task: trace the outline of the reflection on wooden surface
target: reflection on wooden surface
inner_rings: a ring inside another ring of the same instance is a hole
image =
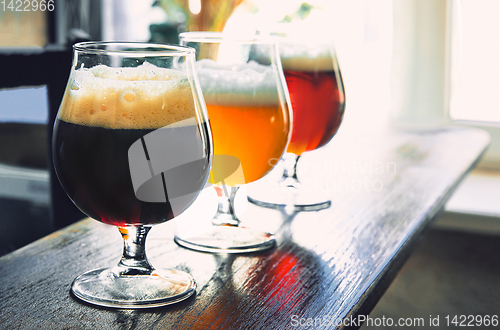
[[[274,250],[246,255],[216,255],[192,251],[178,247],[173,241],[174,221],[155,226],[148,237],[147,248],[149,259],[156,268],[173,267],[187,271],[193,275],[198,285],[196,295],[181,303],[168,307],[139,311],[113,310],[89,306],[70,297],[69,290],[72,280],[84,271],[114,265],[119,257],[121,248],[120,236],[115,228],[90,219],[79,222],[0,259],[0,324],[9,329],[33,328],[70,329],[88,328],[159,329],[281,329],[292,327],[294,321],[312,319],[339,323],[346,318],[369,313],[430,223],[439,215],[446,201],[460,180],[475,163],[490,139],[483,131],[458,128],[422,132],[385,131],[365,136],[340,135],[326,148],[303,160],[303,181],[327,192],[332,200],[332,207],[321,211],[294,213],[265,209],[249,204],[242,217],[244,223],[273,231],[279,243]],[[207,221],[210,215],[189,221]]]

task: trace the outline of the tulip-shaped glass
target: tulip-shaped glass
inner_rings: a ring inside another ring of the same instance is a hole
[[[275,243],[274,236],[270,233],[243,226],[235,212],[235,197],[239,187],[246,184],[260,179],[274,167],[276,159],[280,159],[289,141],[291,124],[288,95],[279,57],[279,53],[274,39],[253,36],[248,38],[241,38],[213,32],[188,32],[180,34],[180,43],[196,49],[196,68],[206,103],[214,140],[214,158],[210,180],[215,185],[219,197],[218,210],[208,231],[197,233],[193,231],[179,232],[175,239],[178,244],[192,249],[210,252],[239,253],[256,251],[271,248]]]
[[[282,63],[293,111],[293,125],[291,139],[284,156],[282,162],[284,168],[281,180],[277,187],[266,185],[255,185],[254,189],[249,193],[248,199],[258,205],[271,208],[288,208],[294,211],[312,211],[327,208],[331,205],[331,201],[321,192],[305,188],[299,181],[297,174],[297,165],[300,158],[305,152],[316,150],[327,144],[337,132],[342,121],[345,107],[345,99],[344,86],[333,43],[330,39],[314,34],[307,34],[302,31],[298,33],[290,29],[280,28],[273,34],[278,38]]]
[[[195,283],[191,275],[179,270],[155,269],[147,260],[145,250],[146,235],[152,226],[172,219],[189,207],[207,182],[213,154],[210,128],[203,99],[194,67],[195,59],[194,50],[187,47],[136,43],[85,42],[74,45],[74,57],[68,84],[56,118],[53,139],[53,155],[55,170],[66,193],[79,209],[96,220],[118,227],[124,241],[123,255],[117,266],[89,271],[75,278],[71,290],[75,296],[92,304],[120,308],[146,308],[166,305],[186,299],[195,292]]]

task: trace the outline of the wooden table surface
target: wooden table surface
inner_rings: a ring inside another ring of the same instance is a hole
[[[198,285],[195,295],[177,305],[145,310],[117,310],[90,306],[75,299],[69,293],[72,280],[78,275],[91,269],[116,265],[121,254],[121,238],[116,228],[88,218],[0,258],[0,329],[273,329],[314,328],[358,328],[357,324],[346,321],[369,313],[426,230],[443,209],[445,203],[460,181],[475,164],[489,142],[489,136],[481,130],[454,127],[411,132],[386,129],[368,134],[340,134],[326,147],[301,159],[301,177],[318,190],[324,189],[332,199],[332,207],[322,211],[289,213],[248,205],[241,217],[247,224],[267,229],[276,234],[278,245],[273,250],[246,255],[219,255],[196,252],[179,247],[172,241],[176,223],[172,221],[153,227],[146,245],[149,259],[156,268],[171,267],[185,270],[193,275]],[[181,221],[208,221],[209,213],[197,204]],[[330,323],[342,323],[335,327]]]

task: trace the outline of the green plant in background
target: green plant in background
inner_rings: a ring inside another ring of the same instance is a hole
[[[244,0],[157,0],[155,5],[159,6],[164,9],[171,23],[176,22],[180,28],[186,31],[222,31],[227,21],[235,9]]]
[[[286,23],[284,22],[289,23],[295,21],[299,21],[304,20],[308,17],[311,12],[312,9],[318,8],[320,8],[305,2],[300,5],[300,6],[296,11],[290,14],[285,16],[281,22]]]
[[[150,25],[151,37],[151,42],[170,43],[178,43],[178,33],[186,31],[222,31],[228,20],[235,10],[237,6],[241,4],[248,13],[254,15],[256,20],[260,20],[263,18],[258,15],[260,7],[265,6],[280,6],[280,1],[276,0],[269,0],[265,1],[259,0],[158,0],[152,5],[160,7],[164,10],[168,18],[168,22]],[[274,18],[277,22],[286,23],[292,23],[306,20],[311,11],[322,8],[312,4],[319,1],[302,2],[293,0],[297,7],[291,6],[297,8],[288,14]]]

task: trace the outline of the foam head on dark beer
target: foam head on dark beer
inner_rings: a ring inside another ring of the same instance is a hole
[[[192,88],[185,74],[179,71],[161,68],[146,62],[137,68],[112,68],[101,65],[89,69],[83,68],[72,72],[64,100],[58,115],[59,119],[72,123],[89,126],[95,126],[116,129],[153,129],[162,127],[191,118],[195,118],[196,114]]]

